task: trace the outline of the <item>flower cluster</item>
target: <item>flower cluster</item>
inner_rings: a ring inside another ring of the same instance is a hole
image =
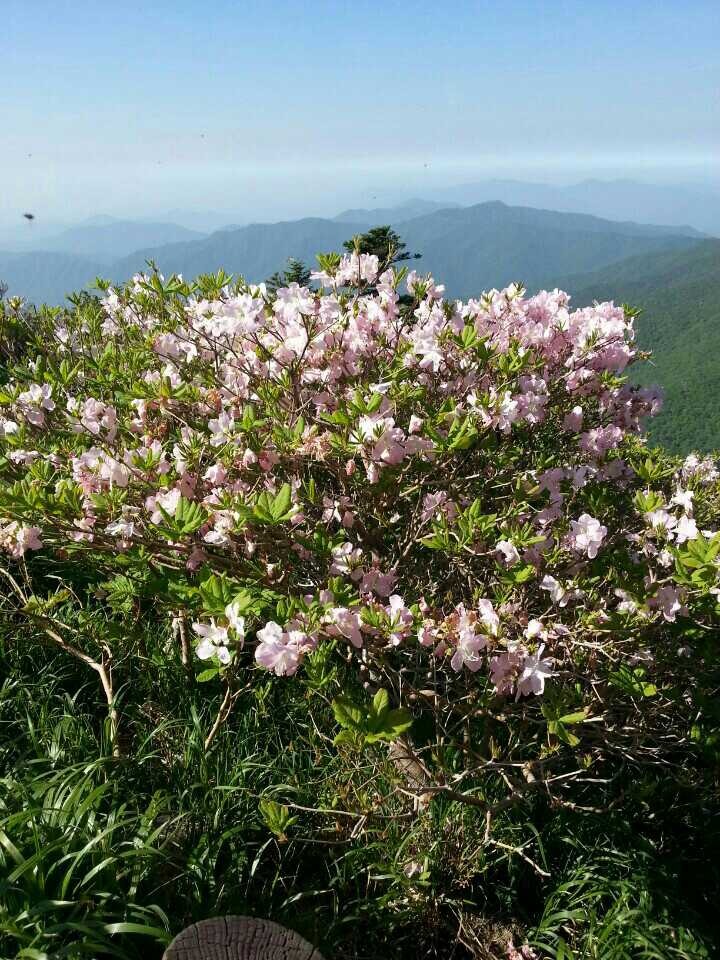
[[[2,392],[0,491],[1,547],[15,559],[36,550],[89,551],[111,571],[162,571],[167,588],[155,604],[176,611],[178,595],[188,598],[198,657],[228,669],[260,667],[281,676],[293,675],[323,642],[342,646],[359,664],[444,675],[448,684],[475,684],[497,697],[516,699],[543,693],[548,678],[577,675],[611,622],[661,628],[717,594],[719,539],[703,492],[718,485],[715,463],[693,457],[671,470],[648,455],[641,434],[642,421],[660,408],[658,392],[630,385],[624,374],[636,357],[632,318],[611,302],[573,311],[568,295],[558,290],[528,296],[517,284],[464,302],[449,300],[433,278],[381,269],[374,255],[352,254],[327,263],[313,278],[319,289],[291,285],[271,295],[263,285],[233,284],[222,274],[195,282],[145,275],[56,319],[45,362],[18,366]],[[209,603],[209,583],[221,584],[222,602]]]

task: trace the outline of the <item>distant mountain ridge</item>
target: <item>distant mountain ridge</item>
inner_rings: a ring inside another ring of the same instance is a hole
[[[445,208],[406,220],[390,220],[411,249],[423,255],[416,268],[431,272],[445,283],[448,295],[465,298],[479,294],[485,288],[520,280],[530,287],[549,282],[555,276],[583,272],[631,256],[660,249],[684,246],[699,241],[697,237],[673,233],[667,227],[609,221],[587,215],[512,207],[497,201],[469,207]],[[284,265],[291,255],[314,265],[316,253],[340,249],[343,241],[369,227],[367,221],[354,223],[316,218],[270,224],[252,224],[237,230],[221,230],[199,241],[140,250],[114,264],[114,277],[126,277],[144,268],[146,260],[151,259],[165,272],[179,272],[188,277],[222,268],[257,283]]]
[[[116,220],[112,218],[100,217],[91,221],[63,231],[53,237],[45,239],[42,246],[44,251],[72,254],[110,263],[141,247],[166,245],[173,242],[199,240],[205,235],[173,223],[159,223]]]
[[[288,258],[293,257],[314,265],[316,253],[342,249],[343,242],[353,235],[367,229],[365,224],[350,224],[317,218],[306,218],[272,224],[256,223],[236,229],[222,229],[201,240],[139,250],[115,263],[113,278],[127,277],[145,268],[147,259],[155,261],[162,271],[180,273],[188,277],[207,272],[215,272],[221,267],[229,273],[240,274],[252,282],[259,282],[266,279],[276,270],[286,266]]]
[[[336,221],[373,226],[403,222],[441,210],[461,206],[461,204],[448,201],[443,202],[419,199],[411,199],[390,207],[366,209],[358,208],[346,210],[332,218]]]
[[[413,206],[400,205],[396,217],[386,217],[406,241],[409,249],[423,254],[417,269],[431,272],[445,283],[448,296],[465,298],[478,295],[483,289],[520,280],[530,288],[553,284],[557,277],[581,273],[639,254],[678,248],[699,242],[695,230],[688,235],[664,226],[611,221],[589,215],[509,206],[497,200],[468,207],[444,208],[403,220],[420,209],[413,200]],[[258,283],[285,266],[290,256],[314,265],[316,253],[342,249],[342,242],[367,229],[377,211],[354,211],[365,218],[358,222],[312,218],[223,229],[206,236],[175,228],[182,238],[175,242],[144,246],[123,257],[109,258],[100,240],[124,222],[89,224],[74,229],[79,241],[89,252],[74,262],[67,253],[53,261],[52,250],[21,254],[0,254],[0,278],[10,284],[10,289],[36,301],[59,302],[71,290],[91,282],[99,274],[119,283],[145,268],[150,259],[166,273],[177,272],[189,277],[221,268]],[[144,236],[166,225],[141,224]],[[129,242],[121,227],[117,243]]]
[[[510,180],[491,179],[429,192],[431,197],[441,202],[451,201],[463,205],[469,205],[496,200],[512,205],[548,209],[560,212],[584,213],[616,221],[631,221],[649,224],[663,224],[686,233],[695,231],[720,237],[720,189],[656,185],[627,180],[608,181],[591,179],[565,186]]]

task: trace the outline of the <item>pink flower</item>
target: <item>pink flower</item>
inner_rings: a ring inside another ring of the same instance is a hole
[[[258,463],[262,470],[266,472],[270,472],[276,466],[280,459],[277,453],[271,450],[262,450],[258,457]]]
[[[491,680],[497,693],[503,695],[507,695],[511,693],[513,689],[517,672],[520,666],[521,658],[519,654],[515,651],[507,651],[492,658],[490,665]]]
[[[361,626],[362,622],[358,612],[344,607],[335,607],[329,611],[328,616],[330,623],[327,631],[330,635],[337,636],[341,636],[349,640],[354,647],[359,648],[363,646],[363,637],[361,631]]]
[[[544,692],[545,680],[553,676],[551,662],[547,659],[542,659],[542,655],[545,645],[542,643],[535,654],[526,654],[523,661],[520,674],[517,683],[517,696],[534,694],[540,696]]]
[[[257,632],[257,636],[260,641],[255,651],[255,658],[258,664],[280,676],[291,676],[297,671],[300,660],[300,652],[297,644],[292,642],[288,634],[284,632],[282,627],[273,621],[269,621],[265,627]]]
[[[397,594],[390,596],[388,604],[385,609],[389,620],[389,625],[390,631],[389,640],[392,645],[396,646],[400,644],[402,640],[408,636],[413,625],[414,619],[411,611],[405,606],[405,602],[401,596]]]
[[[227,477],[227,471],[221,463],[215,463],[207,469],[203,475],[203,479],[207,480],[214,486],[218,486],[222,485]]]
[[[540,589],[547,591],[550,595],[550,599],[562,607],[568,604],[569,594],[559,581],[550,575],[545,575],[540,584]]]
[[[423,646],[432,646],[436,643],[438,634],[436,624],[430,621],[425,621],[418,630],[418,642]]]
[[[0,527],[0,547],[18,560],[29,550],[40,550],[43,545],[40,538],[40,528],[17,523],[13,521],[4,527]]]
[[[18,410],[27,422],[35,426],[45,426],[45,412],[55,410],[55,403],[52,399],[52,388],[51,384],[32,384],[28,390],[19,394],[17,400]]]
[[[362,578],[364,571],[362,564],[363,562],[363,553],[361,549],[353,547],[352,543],[346,542],[341,545],[332,549],[332,554],[333,560],[330,569],[330,573],[334,575],[348,575],[352,580],[356,581]]]
[[[581,435],[579,444],[580,448],[600,458],[604,457],[609,450],[619,445],[623,438],[623,432],[619,427],[613,426],[595,428]]]
[[[365,593],[372,592],[381,597],[387,597],[391,594],[397,579],[396,574],[392,571],[384,573],[376,567],[373,567],[363,574],[361,585],[361,590]]]
[[[571,432],[579,432],[582,426],[583,420],[583,410],[581,406],[575,406],[564,418],[563,426],[566,431]]]
[[[652,609],[660,610],[665,620],[669,622],[674,622],[678,612],[682,612],[682,607],[679,590],[675,587],[669,584],[665,584],[658,587],[655,596],[648,600],[648,606]]]
[[[487,638],[476,631],[477,622],[474,615],[469,614],[465,609],[464,605],[460,604],[456,609],[457,621],[457,638],[455,644],[455,651],[451,659],[451,667],[458,672],[465,666],[474,673],[480,668],[482,661],[478,654],[487,646]]]

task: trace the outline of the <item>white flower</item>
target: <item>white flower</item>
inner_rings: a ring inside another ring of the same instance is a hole
[[[599,547],[607,533],[607,528],[599,523],[599,521],[588,514],[584,512],[577,521],[571,521],[571,541],[573,548],[579,552],[586,552],[589,559],[596,558]]]
[[[291,642],[291,636],[276,622],[270,621],[265,627],[257,632],[257,636],[260,641],[255,652],[255,659],[260,665],[273,672],[278,676],[289,676],[295,674],[300,661],[300,652],[297,642]]]
[[[486,599],[480,599],[478,602],[478,609],[481,622],[491,636],[497,636],[499,625],[499,618],[493,607],[492,603]]]
[[[238,640],[243,642],[245,633],[245,618],[239,614],[240,604],[240,600],[236,600],[225,607],[225,615],[228,620],[230,628],[234,631]]]
[[[692,517],[693,509],[694,492],[688,489],[684,491],[682,488],[678,487],[671,501],[671,504],[681,506],[688,515]]]
[[[193,631],[202,639],[196,648],[196,654],[202,660],[209,659],[215,655],[223,665],[228,664],[232,658],[232,653],[227,649],[228,635],[227,628],[218,626],[212,618],[210,623],[194,622],[192,626]]]
[[[569,598],[569,593],[558,580],[550,575],[545,575],[540,584],[541,589],[549,592],[551,600],[563,607],[567,605]]]
[[[689,540],[695,540],[698,536],[698,529],[695,520],[686,516],[682,516],[678,522],[676,532],[676,543],[681,544]]]
[[[164,522],[163,512],[161,512],[160,507],[168,514],[174,517],[181,497],[181,492],[177,487],[165,492],[159,492],[153,497],[148,498],[148,509],[152,510],[151,522],[158,525]]]
[[[520,555],[512,540],[499,540],[496,545],[496,551],[502,554],[506,564],[511,567],[518,563],[520,559]]]
[[[658,509],[645,514],[646,521],[652,528],[654,532],[668,534],[676,526],[677,522],[676,518],[670,514],[664,509]]]
[[[222,411],[216,419],[210,419],[208,422],[208,428],[212,435],[210,441],[211,446],[220,446],[226,442],[233,436],[235,428],[235,421],[233,416],[226,411]]]
[[[487,644],[486,639],[481,635],[475,633],[470,629],[463,629],[459,631],[457,645],[451,660],[451,665],[453,669],[459,672],[465,664],[473,673],[480,668],[482,662],[478,654]]]
[[[536,639],[539,637],[546,638],[547,633],[541,621],[533,618],[529,620],[526,628],[524,632],[525,637],[530,640]]]
[[[117,520],[110,523],[106,528],[106,532],[114,536],[119,536],[123,539],[131,539],[134,534],[134,524],[132,521],[122,520]]]

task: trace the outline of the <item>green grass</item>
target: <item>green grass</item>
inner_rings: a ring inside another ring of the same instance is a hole
[[[437,799],[420,816],[397,789],[397,780],[380,747],[355,759],[351,768],[328,741],[335,727],[324,695],[295,684],[265,682],[242,700],[208,755],[202,745],[220,696],[211,684],[191,684],[179,663],[159,656],[165,637],[150,626],[145,641],[156,663],[152,674],[143,656],[126,665],[119,698],[124,756],[113,760],[104,705],[93,673],[39,642],[29,630],[9,627],[0,651],[0,957],[89,957],[160,958],[164,943],[186,924],[208,916],[239,912],[271,917],[298,929],[332,958],[502,957],[508,936],[529,937],[541,956],[564,958],[700,958],[710,956],[715,903],[720,886],[716,864],[719,847],[716,798],[687,796],[650,771],[638,801],[622,814],[598,817],[549,810],[540,803],[509,812],[493,836],[506,847],[483,844],[484,817],[475,810]],[[263,796],[287,805],[296,819],[284,840],[271,834],[258,804]],[[421,874],[407,878],[408,864],[416,864]]]

